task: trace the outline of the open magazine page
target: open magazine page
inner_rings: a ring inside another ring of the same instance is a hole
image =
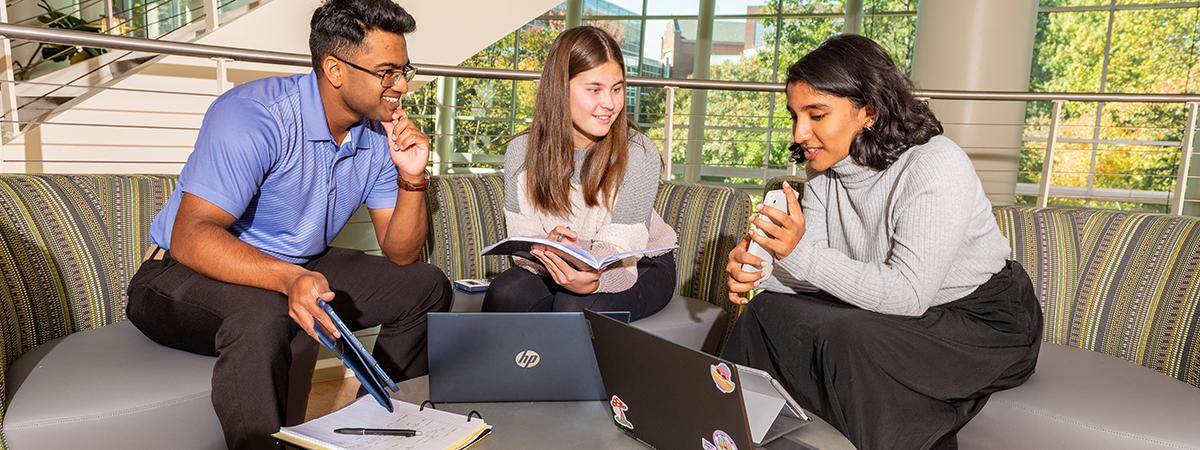
[[[534,245],[540,244],[558,250],[561,256],[578,269],[586,266],[596,270],[601,270],[612,264],[629,257],[639,256],[645,254],[666,251],[679,246],[672,246],[663,248],[645,249],[634,250],[610,255],[602,259],[598,259],[591,253],[585,249],[540,237],[524,236],[511,236],[483,249],[482,255],[504,255],[519,256],[534,261],[538,261],[530,252]]]
[[[559,250],[560,255],[568,257],[568,262],[576,262],[577,267],[586,266],[597,270],[603,267],[589,251],[575,246],[539,237],[523,236],[513,236],[500,241],[482,250],[482,255],[507,255],[518,256],[535,261],[539,261],[530,252],[534,246],[539,244]]]

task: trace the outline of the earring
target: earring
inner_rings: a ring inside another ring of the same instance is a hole
[[[873,131],[873,127],[874,121],[868,121],[864,128],[869,131]]]

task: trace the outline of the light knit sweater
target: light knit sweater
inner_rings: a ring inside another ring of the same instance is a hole
[[[601,195],[601,205],[589,208],[584,201],[581,188],[581,171],[588,149],[575,149],[570,196],[571,214],[564,218],[535,210],[527,194],[526,173],[524,166],[527,150],[528,136],[523,134],[513,139],[507,147],[505,159],[505,186],[506,190],[505,215],[508,235],[545,237],[557,226],[568,226],[577,233],[578,245],[599,257],[632,250],[675,246],[677,238],[676,233],[653,208],[657,194],[661,169],[660,155],[654,143],[640,133],[631,132],[627,167],[610,211]],[[597,291],[601,293],[621,292],[632,287],[637,282],[637,257],[631,257],[607,267],[601,274]],[[535,273],[546,275],[545,269],[539,264],[520,258],[513,258],[517,264]],[[657,256],[663,253],[653,253],[646,256]]]
[[[822,173],[809,171],[802,202],[806,232],[792,254],[777,262],[773,274],[760,285],[768,291],[790,293],[821,290],[862,309],[896,315],[919,316],[929,308],[965,297],[1002,269],[1011,250],[1008,242],[1001,234],[974,168],[962,148],[944,136],[936,136],[925,144],[911,148],[882,172],[856,163],[849,156]]]

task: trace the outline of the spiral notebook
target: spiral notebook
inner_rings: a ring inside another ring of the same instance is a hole
[[[272,436],[279,440],[302,448],[326,450],[345,449],[396,450],[452,449],[464,449],[481,440],[491,432],[492,427],[474,412],[468,416],[437,410],[430,401],[420,406],[394,399],[389,399],[394,412],[388,413],[380,410],[370,398],[364,396],[344,407],[327,415],[296,426],[283,428]],[[385,428],[418,430],[419,434],[411,437],[372,435],[365,436],[340,434],[333,431],[339,428]]]

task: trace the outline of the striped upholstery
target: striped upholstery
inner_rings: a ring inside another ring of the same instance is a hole
[[[1043,305],[1044,323],[1043,340],[1066,345],[1064,337],[1072,315],[1069,309],[1073,303],[1070,299],[1074,298],[1079,277],[1079,247],[1077,233],[1073,225],[1072,214],[1065,209],[1042,209],[1024,206],[1012,206],[993,209],[1000,231],[1009,239],[1012,250],[1009,258],[1020,263],[1028,273]]]
[[[480,255],[483,248],[504,238],[507,233],[503,214],[504,196],[504,180],[502,174],[473,175],[472,174],[434,176],[426,193],[427,204],[430,221],[429,235],[422,251],[422,259],[440,268],[453,280],[468,278],[493,278],[511,266],[508,258]]]
[[[677,233],[679,248],[676,253],[678,281],[677,294],[698,299],[720,306],[729,313],[729,322],[721,342],[731,329],[741,311],[741,307],[728,301],[728,288],[724,269],[729,253],[741,238],[747,228],[751,205],[749,197],[732,188],[670,182],[663,182],[660,187],[654,207],[663,218]]]
[[[4,276],[0,291],[0,334],[3,338],[0,348],[0,399],[5,399],[4,372],[8,365],[29,350],[47,341],[78,331],[106,325],[125,319],[126,287],[149,244],[149,226],[154,214],[162,207],[175,185],[175,177],[146,175],[32,175],[2,174],[0,178],[0,269]],[[0,403],[0,422],[5,404]],[[0,435],[0,448],[5,446]]]
[[[1091,350],[1127,360],[1161,372],[1200,388],[1200,288],[1200,218],[1097,210],[1057,208],[1042,209],[1024,206],[996,207],[995,212],[1002,231],[1013,243],[1013,257],[1027,267],[1038,290],[1045,314],[1044,339],[1049,342]]]

